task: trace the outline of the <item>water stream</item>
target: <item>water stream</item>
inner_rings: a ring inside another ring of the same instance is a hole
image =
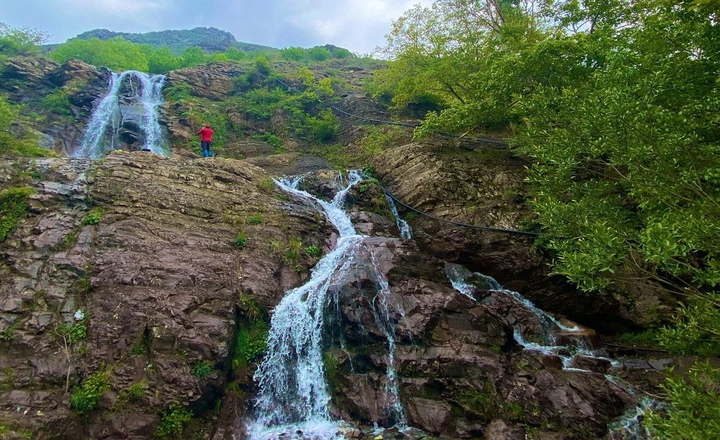
[[[254,412],[257,416],[246,426],[251,439],[302,438],[334,439],[343,437],[338,432],[343,423],[330,418],[329,406],[330,398],[325,379],[323,356],[323,338],[326,333],[324,326],[328,313],[339,313],[337,293],[354,268],[356,256],[362,251],[372,251],[362,242],[366,237],[356,232],[349,217],[342,207],[347,191],[363,179],[360,173],[352,171],[344,188],[337,192],[331,203],[298,189],[299,180],[275,180],[278,187],[318,208],[339,233],[335,248],[321,259],[312,270],[310,279],[302,286],[289,290],[273,311],[268,342],[268,350],[254,377],[259,386]],[[387,339],[389,349],[387,375],[388,411],[394,413],[394,418],[400,426],[404,424],[404,417],[398,394],[398,386],[394,366],[395,324],[391,316],[398,308],[386,280],[375,264],[371,264],[377,288],[373,309],[377,324]]]
[[[411,228],[407,222],[401,218],[399,214],[396,206],[393,199],[386,192],[385,197],[389,207],[396,221],[396,224],[400,232],[401,238],[408,240],[412,238],[412,232]]]
[[[137,111],[142,113],[141,120],[139,125],[144,135],[145,140],[140,149],[145,149],[160,155],[168,155],[163,133],[158,120],[158,108],[163,102],[162,89],[165,79],[164,75],[150,75],[136,71],[127,71],[120,73],[111,73],[109,81],[108,91],[94,111],[89,122],[81,144],[71,155],[76,158],[98,159],[113,150],[119,147],[119,131],[123,122],[120,107],[121,92],[123,84],[130,80],[128,89],[133,93],[129,96],[125,96],[133,106],[137,106]],[[140,86],[136,87],[133,80],[139,82]]]
[[[495,294],[505,295],[511,298],[519,305],[533,314],[537,318],[543,329],[543,343],[529,342],[523,337],[521,328],[517,326],[513,329],[513,337],[516,343],[525,350],[538,352],[544,355],[551,355],[558,356],[562,361],[563,369],[567,371],[586,372],[591,371],[575,367],[574,361],[578,358],[586,358],[599,359],[609,362],[611,367],[615,369],[620,368],[622,364],[617,360],[607,357],[604,352],[595,350],[589,348],[578,326],[568,327],[544,311],[538,308],[529,300],[517,292],[505,289],[493,278],[480,273],[472,273],[461,265],[446,263],[445,272],[453,287],[460,293],[478,302],[473,293],[478,288],[491,291]],[[630,440],[643,440],[648,438],[647,433],[641,424],[644,412],[658,404],[653,400],[646,398],[641,400],[638,406],[627,411],[625,415],[610,427],[611,431],[622,431],[625,439]],[[606,379],[614,385],[633,395],[633,389],[611,374],[605,374]],[[558,345],[559,331],[568,334],[577,333],[571,345]],[[480,280],[479,286],[476,280]]]

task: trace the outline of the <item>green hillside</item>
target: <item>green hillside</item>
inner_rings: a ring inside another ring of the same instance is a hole
[[[270,47],[237,41],[231,33],[211,27],[198,27],[190,30],[168,30],[144,33],[132,33],[116,32],[105,29],[96,29],[81,33],[76,38],[87,40],[93,38],[97,38],[101,40],[108,40],[119,37],[131,42],[139,44],[148,44],[156,48],[168,46],[173,54],[179,54],[188,48],[199,47],[208,52],[224,52],[231,47],[248,52],[261,50],[265,51],[275,49]]]

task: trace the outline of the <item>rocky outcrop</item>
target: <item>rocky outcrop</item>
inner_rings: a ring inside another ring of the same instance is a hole
[[[523,185],[525,161],[496,148],[468,154],[451,147],[448,141],[409,144],[390,148],[373,158],[372,164],[381,180],[391,193],[403,202],[434,217],[419,214],[400,205],[398,207],[413,228],[413,237],[423,250],[445,260],[462,264],[473,270],[494,277],[506,287],[521,292],[544,309],[565,315],[574,320],[604,332],[614,333],[646,326],[671,310],[674,300],[653,285],[629,285],[622,294],[612,295],[583,294],[577,291],[560,277],[551,277],[548,262],[533,248],[534,236],[467,227],[450,222],[509,230],[523,230],[533,217],[524,202],[526,190]]]
[[[218,159],[199,161],[164,159],[148,153],[113,153],[100,164],[74,160],[45,160],[34,165],[36,195],[31,198],[32,214],[1,247],[0,305],[1,360],[0,423],[18,432],[33,432],[33,438],[150,438],[160,424],[162,412],[172,404],[189,405],[198,417],[214,406],[228,380],[233,380],[232,362],[237,332],[249,302],[262,308],[276,304],[283,291],[307,276],[308,256],[286,261],[282,255],[290,237],[322,248],[323,229],[315,214],[306,207],[275,198],[263,170],[241,162]],[[90,417],[79,417],[69,406],[74,396],[84,396],[88,391],[83,386],[101,376],[107,385]],[[249,376],[240,377],[240,389],[251,386]]]
[[[25,104],[27,109],[43,116],[43,125],[32,128],[40,133],[41,145],[63,155],[70,155],[81,142],[84,134],[85,126],[91,115],[95,104],[106,92],[110,73],[107,69],[94,67],[78,60],[72,60],[60,65],[44,57],[35,57],[29,56],[5,60],[0,71],[0,92],[6,92],[11,102]],[[12,128],[16,135],[31,128],[19,125]]]

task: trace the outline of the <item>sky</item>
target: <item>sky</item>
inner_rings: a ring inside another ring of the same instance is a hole
[[[357,54],[372,54],[377,46],[383,46],[392,22],[419,0],[159,0],[0,0],[0,21],[13,27],[30,27],[51,34],[50,43],[60,43],[85,31],[96,29],[138,33],[171,29],[189,29],[197,27],[214,27],[232,33],[238,41],[280,48],[294,46],[307,47],[330,44],[346,48]]]

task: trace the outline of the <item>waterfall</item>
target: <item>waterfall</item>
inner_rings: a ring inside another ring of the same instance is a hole
[[[136,88],[131,81],[129,88],[133,95],[127,97],[135,104],[142,108],[142,120],[140,126],[145,139],[141,149],[147,149],[156,154],[167,155],[167,150],[164,144],[164,137],[158,119],[158,107],[163,103],[162,89],[165,79],[164,75],[150,75],[136,71],[127,71],[120,73],[111,73],[109,81],[108,91],[94,111],[89,122],[81,144],[73,153],[73,157],[80,158],[97,159],[111,151],[118,148],[118,132],[123,122],[120,106],[121,90],[123,83],[134,79],[140,82],[141,87]]]
[[[324,364],[322,355],[325,314],[339,312],[337,294],[356,262],[355,256],[367,246],[363,244],[364,236],[356,233],[349,216],[341,209],[347,192],[363,178],[360,173],[351,170],[346,186],[337,193],[330,203],[297,189],[299,179],[274,181],[280,188],[320,207],[323,214],[339,233],[335,248],[321,259],[312,270],[309,281],[300,287],[288,291],[273,311],[268,339],[268,351],[253,377],[260,387],[254,409],[256,417],[247,427],[250,439],[301,438],[338,438],[339,423],[331,419],[328,406],[330,398],[325,381]],[[390,409],[399,425],[404,425],[403,410],[399,400],[397,380],[394,367],[394,323],[390,317],[391,309],[400,307],[393,300],[387,281],[377,268],[374,258],[371,269],[379,287],[373,309],[378,326],[388,339],[389,355],[387,374]],[[299,432],[301,437],[294,437]]]
[[[557,345],[558,338],[557,329],[569,333],[575,333],[581,330],[576,326],[570,327],[566,326],[544,311],[538,308],[529,300],[517,292],[505,289],[493,278],[480,273],[473,273],[461,265],[446,263],[445,272],[455,290],[477,302],[473,294],[476,288],[475,283],[470,282],[472,277],[482,280],[484,285],[480,287],[498,294],[507,295],[524,308],[536,316],[543,329],[545,344],[526,341],[519,328],[513,328],[513,337],[516,343],[525,350],[538,352],[544,355],[552,355],[557,356],[562,360],[563,370],[588,373],[588,370],[574,367],[573,362],[578,357],[601,359],[609,362],[613,368],[621,368],[621,363],[589,348],[583,338],[579,336],[575,346]],[[632,408],[618,421],[609,427],[610,432],[622,431],[628,440],[643,440],[647,438],[647,434],[641,423],[642,417],[648,409],[656,408],[658,404],[652,399],[646,398],[641,401],[637,408]],[[627,385],[620,383],[618,379],[610,374],[605,374],[607,381],[633,395],[633,389]]]
[[[393,199],[386,192],[385,198],[396,221],[396,224],[400,232],[401,238],[408,240],[412,238],[412,232],[410,227],[408,223],[404,220],[400,218],[398,211]]]

